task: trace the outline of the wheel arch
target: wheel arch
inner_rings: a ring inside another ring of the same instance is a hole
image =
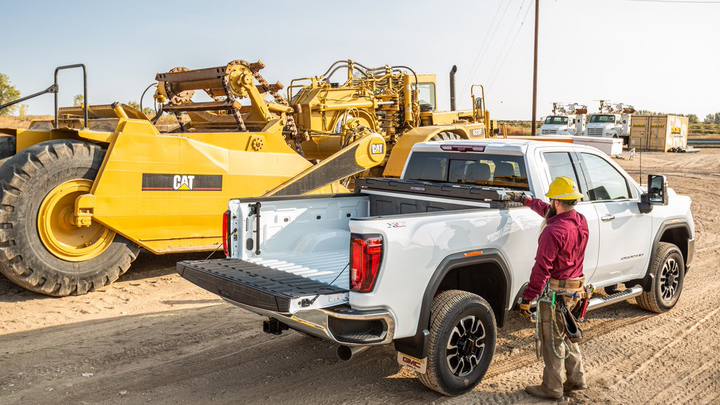
[[[649,291],[653,280],[651,273],[651,268],[653,261],[652,255],[654,255],[660,242],[672,243],[678,247],[682,254],[684,262],[686,275],[688,272],[694,256],[694,241],[692,237],[690,226],[685,218],[680,219],[676,218],[665,220],[660,226],[654,238],[649,259],[647,268],[644,277],[624,284],[629,285],[640,284],[645,291]]]
[[[482,249],[469,252],[461,252],[447,256],[439,265],[430,280],[423,295],[416,333],[414,336],[395,340],[395,347],[399,351],[418,358],[423,358],[427,356],[430,316],[430,311],[433,300],[438,293],[448,290],[461,290],[476,294],[484,298],[490,305],[495,315],[498,328],[503,326],[507,311],[508,300],[511,295],[512,280],[507,262],[500,251],[496,249]],[[482,254],[474,255],[478,251],[482,251]]]

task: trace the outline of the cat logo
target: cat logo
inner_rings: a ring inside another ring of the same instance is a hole
[[[142,182],[142,191],[222,191],[222,175],[176,174],[143,173]]]
[[[175,175],[173,179],[173,190],[193,190],[193,184],[195,176],[193,175]]]
[[[384,152],[384,144],[382,143],[372,143],[371,146],[371,153],[374,154],[383,154]]]

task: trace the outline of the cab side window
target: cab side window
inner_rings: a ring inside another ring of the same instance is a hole
[[[581,153],[580,158],[583,163],[586,177],[588,181],[588,187],[587,194],[591,201],[626,199],[631,198],[630,188],[624,176],[619,172],[608,162],[599,156],[587,153]]]
[[[580,191],[585,195],[587,195],[582,188],[581,184],[578,179],[578,177],[572,162],[570,154],[566,152],[548,152],[543,154],[548,165],[551,181],[560,176],[566,176],[572,178]],[[587,201],[587,197],[582,199]]]

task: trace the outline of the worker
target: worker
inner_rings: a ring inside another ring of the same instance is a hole
[[[519,306],[524,315],[531,317],[530,303],[539,296],[537,333],[545,366],[541,385],[532,385],[525,388],[527,392],[536,397],[551,399],[561,399],[564,393],[587,388],[579,345],[570,341],[560,320],[561,316],[559,310],[564,302],[569,312],[576,306],[584,290],[583,264],[589,232],[586,218],[573,208],[582,197],[573,180],[565,175],[553,179],[546,196],[551,199],[549,204],[521,193],[511,193],[509,196],[512,201],[520,202],[545,218],[544,224],[539,237],[537,252],[527,288],[525,289]],[[567,378],[563,384],[563,368]]]

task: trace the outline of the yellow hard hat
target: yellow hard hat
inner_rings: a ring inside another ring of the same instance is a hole
[[[550,184],[549,191],[545,195],[551,199],[568,200],[575,200],[582,199],[583,195],[578,190],[574,182],[570,177],[564,176],[560,176],[552,180],[554,181]]]

